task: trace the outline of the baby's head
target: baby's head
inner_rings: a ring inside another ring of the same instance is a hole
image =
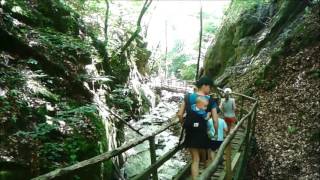
[[[198,98],[197,96],[196,103],[197,108],[205,110],[206,109],[208,105],[208,101],[205,97],[199,96]]]

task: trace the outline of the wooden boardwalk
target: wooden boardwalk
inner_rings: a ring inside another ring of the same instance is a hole
[[[235,136],[231,142],[232,146],[232,154],[231,159],[234,159],[234,163],[239,160],[240,156],[241,148],[243,147],[245,138],[245,128],[242,128],[238,130]],[[177,180],[191,180],[190,171],[191,166],[191,162],[188,162],[174,179]],[[211,177],[211,179],[214,180],[222,180],[224,179],[226,174],[224,170],[225,170],[225,160],[220,160],[224,162],[220,164],[219,165],[217,170]],[[204,171],[204,167],[202,166],[200,166],[200,174]],[[235,164],[232,165],[235,166]]]

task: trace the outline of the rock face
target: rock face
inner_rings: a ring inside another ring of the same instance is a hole
[[[0,8],[0,138],[1,145],[0,156],[0,179],[28,179],[55,169],[59,167],[64,167],[89,158],[121,145],[123,134],[123,124],[115,123],[109,113],[110,109],[106,104],[106,95],[113,93],[108,86],[109,79],[105,76],[99,76],[96,66],[102,58],[98,50],[93,47],[96,40],[82,22],[79,15],[62,2],[53,0],[45,1],[32,1],[17,0],[13,1],[1,1]],[[63,179],[79,178],[84,179],[111,179],[114,174],[112,161],[107,161],[103,165],[99,164],[85,169],[78,173],[76,177],[72,175],[61,178]],[[144,71],[145,63],[150,55],[140,39],[138,43],[140,54],[128,57],[142,59],[138,67],[140,71]],[[131,79],[130,74],[137,74],[137,66],[129,66],[127,76],[123,75],[123,79]],[[142,84],[135,81],[134,87]],[[144,99],[150,97],[145,95]],[[141,91],[138,87],[137,91]]]
[[[217,35],[217,39],[208,50],[205,61],[205,73],[216,80],[219,85],[231,87],[235,91],[258,97],[261,101],[260,111],[257,119],[256,142],[248,170],[248,178],[259,179],[319,179],[319,163],[315,159],[320,159],[319,138],[319,131],[320,123],[318,119],[319,113],[316,111],[320,108],[319,101],[319,68],[320,22],[319,11],[320,3],[316,1],[296,1],[290,0],[245,2],[235,0],[227,11],[224,23]]]
[[[0,99],[1,149],[0,153],[1,179],[28,179],[60,167],[66,166],[99,154],[108,150],[108,141],[104,119],[100,114],[100,110],[94,105],[93,94],[84,86],[84,82],[88,82],[90,78],[85,67],[91,64],[93,58],[92,53],[93,49],[79,36],[80,26],[77,14],[58,1],[4,1],[0,7],[1,18],[0,23],[0,37],[1,41],[0,50],[0,88],[1,94]],[[79,173],[80,178],[96,179],[102,176],[111,177],[112,170],[108,173],[105,169],[110,168],[111,162],[107,162],[103,166],[97,165],[87,169],[90,173]]]
[[[316,30],[318,24],[314,21],[317,17],[316,11],[317,2],[293,1],[266,2],[262,1],[250,2],[234,1],[229,8],[223,24],[215,40],[207,52],[205,60],[205,73],[215,78],[221,75],[227,71],[233,71],[249,64],[261,62],[263,64],[268,64],[273,54],[280,53],[277,51],[287,51],[290,44],[294,45],[297,49],[300,45],[304,46],[315,41],[319,38],[319,34]],[[300,44],[294,44],[295,41]]]

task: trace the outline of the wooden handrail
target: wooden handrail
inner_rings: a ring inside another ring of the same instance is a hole
[[[250,100],[255,101],[257,101],[257,99],[246,95],[239,93],[233,92],[230,94],[232,94],[243,97]],[[223,92],[223,89],[222,89],[218,87],[217,89],[222,92]]]
[[[108,152],[103,153],[86,160],[79,162],[70,166],[62,168],[59,168],[43,175],[42,175],[32,179],[34,180],[41,180],[52,179],[62,175],[64,175],[73,171],[86,167],[86,166],[96,164],[110,159],[113,157],[117,156],[122,153],[143,142],[157,135],[171,127],[179,123],[179,121],[175,121],[173,122],[168,124],[164,126],[155,132],[149,135],[142,137],[139,139],[135,141],[127,143],[115,149]]]
[[[243,117],[231,132],[226,138],[221,145],[216,156],[214,161],[206,168],[199,178],[199,180],[204,180],[208,179],[211,175],[212,174],[216,171],[218,167],[219,161],[222,157],[227,146],[231,141],[234,137],[236,133],[240,127],[248,117],[250,117],[254,110],[256,110],[256,108],[255,107],[259,104],[256,101],[253,107],[250,112]]]

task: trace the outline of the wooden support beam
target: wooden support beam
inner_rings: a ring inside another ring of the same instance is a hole
[[[151,161],[151,165],[155,164],[156,162],[156,153],[155,142],[155,138],[154,136],[149,138],[150,153]],[[158,180],[158,177],[157,168],[153,170],[152,175],[152,179],[154,180]]]
[[[232,174],[231,159],[231,149],[232,151],[231,143],[229,143],[226,148],[225,151],[225,162],[226,160],[225,166],[226,176],[226,180],[231,180],[232,178]]]
[[[252,123],[252,136],[256,135],[255,134],[256,121],[256,117],[257,113],[258,105],[257,105],[254,110],[253,115],[254,113]]]
[[[239,119],[241,119],[243,114],[243,110],[244,98],[245,97],[241,96],[240,109],[240,114]]]
[[[231,168],[234,175],[235,169],[236,169],[239,162],[239,161],[241,154],[240,152],[237,152],[234,157],[233,156]],[[220,176],[219,175],[219,180],[224,180],[226,177],[226,172],[222,172]]]

